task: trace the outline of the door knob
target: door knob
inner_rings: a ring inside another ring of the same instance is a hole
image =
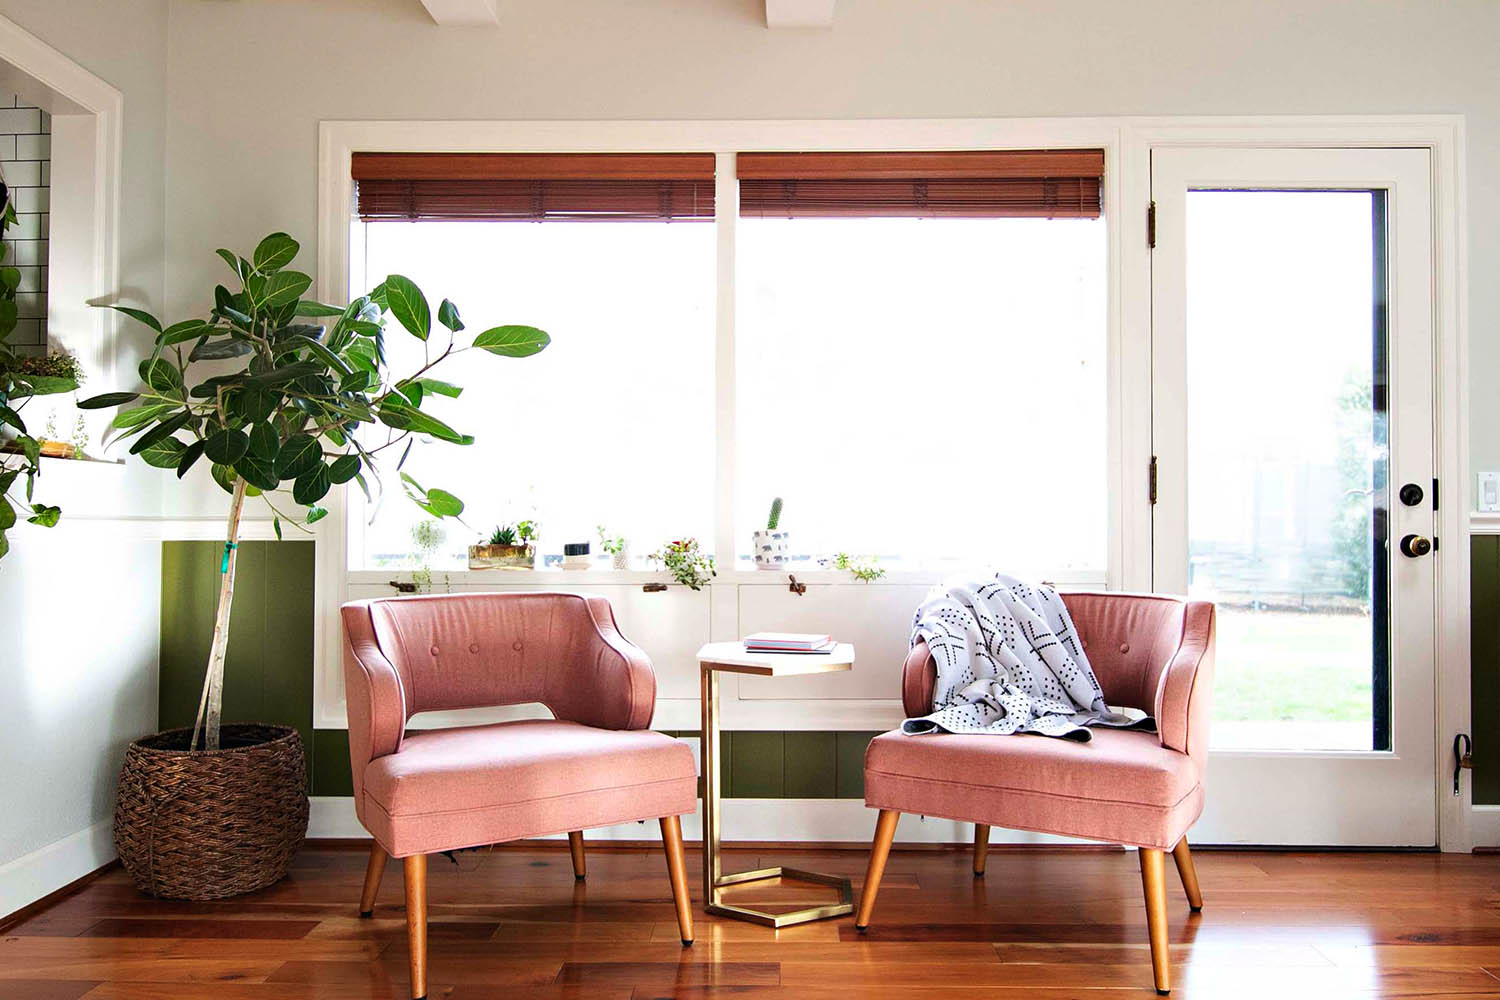
[[[1432,543],[1428,538],[1415,534],[1408,534],[1401,539],[1399,546],[1402,553],[1407,556],[1413,558],[1424,556],[1432,551]]]
[[[1421,503],[1424,497],[1424,492],[1421,486],[1415,483],[1406,483],[1400,488],[1398,496],[1402,504],[1409,506],[1415,506]]]

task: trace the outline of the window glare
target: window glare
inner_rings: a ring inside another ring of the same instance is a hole
[[[1064,569],[1104,570],[1107,560],[1106,226],[1103,220],[741,219],[738,232],[736,544],[744,557],[774,495],[787,499],[781,526],[791,533],[793,552],[817,556],[843,550],[912,566],[995,567],[1040,573]]]
[[[365,286],[396,272],[409,277],[425,291],[434,312],[444,296],[456,303],[468,328],[458,336],[461,343],[489,326],[520,322],[547,330],[553,343],[538,356],[517,360],[470,352],[451,360],[432,374],[465,387],[461,398],[424,403],[435,415],[477,438],[473,446],[418,445],[403,469],[424,486],[446,488],[467,502],[463,523],[444,521],[446,540],[431,565],[460,569],[467,546],[498,524],[529,518],[541,520],[541,554],[560,553],[565,542],[596,541],[597,524],[628,536],[637,557],[654,550],[665,540],[694,534],[710,548],[713,511],[714,230],[713,225],[644,223],[572,224],[425,222],[361,224]],[[354,570],[410,564],[412,526],[427,516],[400,494],[390,458],[382,473],[388,492],[371,525],[360,491],[351,491],[350,564]],[[387,334],[387,355],[396,374],[420,367],[425,346],[393,323]],[[447,340],[439,328],[429,346],[435,354]]]

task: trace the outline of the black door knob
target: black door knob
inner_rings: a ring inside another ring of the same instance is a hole
[[[1401,539],[1399,547],[1402,553],[1408,557],[1414,558],[1428,555],[1432,550],[1432,543],[1428,538],[1415,534],[1408,534]]]
[[[1421,486],[1415,483],[1407,483],[1400,487],[1398,494],[1401,503],[1409,507],[1419,505],[1424,497],[1424,492]]]

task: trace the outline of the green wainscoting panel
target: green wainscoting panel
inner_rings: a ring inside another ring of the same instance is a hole
[[[864,762],[866,750],[870,741],[882,733],[878,732],[841,732],[837,734],[836,755],[836,770],[837,780],[835,798],[864,799]]]
[[[312,794],[322,796],[351,796],[353,792],[349,747],[349,738],[347,730],[331,730],[319,729],[313,733]]]
[[[313,603],[314,543],[252,541],[240,543],[224,683],[224,722],[270,722],[294,727],[301,733],[311,772],[315,772],[312,721]],[[193,726],[212,637],[219,590],[222,541],[172,541],[163,544],[159,716],[162,729]]]
[[[1478,804],[1500,804],[1500,709],[1500,535],[1471,535],[1471,720],[1473,743],[1473,803]]]
[[[725,797],[744,798],[784,798],[784,733],[775,731],[738,731],[724,734],[733,748],[723,773],[727,775],[722,792]]]
[[[789,731],[783,734],[783,773],[782,796],[788,798],[836,798],[837,733],[831,732]]]

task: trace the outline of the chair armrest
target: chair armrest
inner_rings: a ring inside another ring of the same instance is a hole
[[[650,659],[644,651],[627,640],[619,631],[609,601],[603,597],[588,595],[583,597],[588,611],[586,623],[565,647],[568,660],[561,673],[563,684],[549,683],[547,704],[557,718],[600,728],[620,730],[639,730],[649,727],[654,712],[655,698],[655,675]]]
[[[357,786],[364,765],[376,758],[397,752],[401,745],[408,716],[402,679],[396,668],[382,652],[376,639],[368,601],[347,603],[341,608],[344,630],[344,679],[352,766]]]
[[[907,718],[916,718],[932,713],[932,701],[936,683],[936,668],[935,661],[925,640],[919,640],[910,650],[903,665],[902,686],[903,705]]]
[[[1181,641],[1158,679],[1154,711],[1162,744],[1172,749],[1188,754],[1201,763],[1206,758],[1210,716],[1215,644],[1215,608],[1211,602],[1187,602],[1184,610]]]

